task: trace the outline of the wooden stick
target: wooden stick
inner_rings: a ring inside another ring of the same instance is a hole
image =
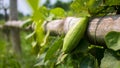
[[[114,16],[108,16],[96,18],[91,19],[89,22],[89,24],[87,28],[85,38],[87,35],[87,39],[91,42],[90,43],[96,44],[105,45],[105,43],[104,38],[107,33],[111,31],[115,31],[120,32],[120,15],[116,15]],[[74,17],[67,17],[66,19],[60,20],[54,20],[47,23],[44,28],[45,28],[47,32],[47,30],[51,31],[51,34],[54,35],[53,33],[55,33],[55,35],[58,34],[64,34],[62,33],[66,34],[73,25],[74,27],[75,22],[76,24],[78,20],[78,18]]]

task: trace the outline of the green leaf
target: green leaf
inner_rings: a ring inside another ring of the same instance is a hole
[[[93,9],[97,8],[98,7],[102,4],[103,1],[101,0],[89,0],[87,3],[88,8]]]
[[[75,49],[76,50],[73,52],[77,53],[82,52],[82,53],[86,53],[88,50],[88,45],[89,47],[90,43],[88,43],[88,41],[84,39],[81,39],[79,43]]]
[[[115,51],[120,50],[120,32],[112,31],[108,33],[105,35],[105,41],[108,48],[115,50]]]
[[[84,9],[82,8],[86,9],[85,6],[86,8],[85,2],[86,4],[86,0],[74,0],[71,5],[71,8],[76,11],[78,12],[82,10],[79,9]]]
[[[113,5],[120,5],[120,0],[106,0],[105,3],[105,4],[110,6]]]
[[[78,15],[76,16],[93,16],[95,14],[97,14],[95,13],[101,9],[97,9],[103,4],[103,0],[74,0],[72,4],[71,5],[71,9],[76,12],[74,13]]]
[[[40,20],[45,20],[48,16],[49,15],[48,12],[49,12],[47,8],[43,6],[42,7],[38,7],[40,8],[36,10],[33,14],[32,19],[36,22],[38,22]]]
[[[63,43],[63,37],[59,37],[52,45],[48,50],[47,53],[45,57],[45,61],[46,61],[53,57],[53,56],[57,51]]]
[[[74,0],[71,5],[71,8],[78,12],[82,10],[79,9],[86,10],[88,9],[86,2],[87,4],[88,0]]]
[[[39,51],[40,51],[40,47],[36,41],[33,41],[32,44],[32,53],[36,55],[38,55]]]
[[[83,58],[80,63],[80,67],[78,68],[98,68],[98,64],[96,58],[95,60],[95,56],[94,58],[93,56],[89,54],[90,55],[88,55],[84,57]]]
[[[39,0],[27,0],[29,4],[33,10],[34,11],[36,11],[38,8]]]
[[[35,27],[36,39],[39,44],[45,43],[44,42],[45,35],[44,30],[42,25],[44,21],[48,15],[48,11],[46,7],[40,7],[39,10],[36,10],[33,15],[32,19],[34,20],[35,25],[36,29]]]
[[[50,12],[51,16],[53,13],[54,17],[55,18],[61,18],[65,17],[65,13],[64,9],[60,8],[54,8],[56,9],[51,9]]]
[[[104,54],[104,56],[102,60],[101,59],[101,63],[100,68],[120,68],[120,59],[119,61],[120,57],[117,56],[115,51],[109,50],[107,49]]]
[[[43,66],[47,64],[47,61],[46,63],[44,62],[45,54],[46,53],[41,53],[43,54],[39,55],[39,59],[37,63],[34,65],[35,67],[39,66]]]
[[[73,11],[75,12],[74,15],[79,16],[90,16],[88,11],[88,7],[87,4],[88,0],[74,0],[71,5],[72,6],[70,6]]]
[[[90,45],[89,48],[89,53],[95,57],[98,61],[99,65],[100,64],[102,57],[103,59],[104,53],[104,47],[96,45]]]
[[[41,22],[37,22],[36,25],[35,31],[36,37],[37,42],[40,44],[44,42],[45,34],[43,29],[41,25],[42,20]]]
[[[41,48],[39,54],[46,53],[46,52],[48,49],[53,43],[56,39],[56,37],[51,36],[53,37],[49,36],[47,39],[47,40],[44,46],[41,46]],[[47,35],[46,34],[46,36],[47,36]],[[45,39],[45,38],[44,37],[44,39]]]

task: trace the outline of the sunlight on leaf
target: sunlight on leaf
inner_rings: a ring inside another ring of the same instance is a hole
[[[45,34],[43,29],[41,25],[41,22],[43,21],[38,21],[40,22],[37,22],[35,30],[36,35],[36,39],[39,44],[43,43],[44,41]]]

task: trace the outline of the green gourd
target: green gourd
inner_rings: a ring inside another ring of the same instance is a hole
[[[64,53],[69,53],[76,47],[79,42],[83,37],[87,27],[88,23],[88,17],[81,17],[79,21],[72,27],[71,28],[66,35],[64,39],[62,50]]]

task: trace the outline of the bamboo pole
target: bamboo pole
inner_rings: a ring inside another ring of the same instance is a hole
[[[120,15],[116,15],[112,16],[108,16],[95,18],[89,20],[89,22],[88,26],[86,30],[85,37],[87,37],[87,38],[90,42],[91,43],[96,44],[105,45],[105,43],[104,38],[107,33],[111,31],[115,31],[120,32],[120,27],[119,29],[120,25]],[[77,22],[80,18],[72,17],[68,17],[64,19],[63,19],[48,21],[50,22],[45,21],[43,25],[45,33],[46,32],[49,30],[51,35],[58,35],[65,34],[69,31],[72,26],[74,26],[75,22],[76,24]],[[17,24],[18,25],[7,24],[7,26],[11,27],[9,26],[13,27],[17,27],[21,29],[23,29],[19,26],[21,26],[21,23]],[[1,28],[3,28],[2,26]],[[34,29],[33,27],[32,29]]]
[[[88,26],[86,30],[85,37],[87,37],[87,38],[90,42],[90,43],[94,44],[105,45],[105,43],[104,38],[107,33],[111,31],[115,31],[120,32],[120,15],[116,15],[112,16],[109,16],[94,18],[90,20]],[[67,17],[66,19],[60,20],[56,20],[45,23],[44,27],[45,31],[49,31],[48,30],[52,33],[50,34],[53,35],[64,34],[62,33],[66,34],[73,25],[74,27],[75,22],[76,24],[77,22],[79,19],[80,18],[72,17]]]

